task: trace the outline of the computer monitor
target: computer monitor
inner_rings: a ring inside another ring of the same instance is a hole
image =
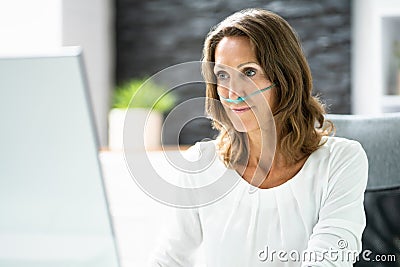
[[[99,145],[91,109],[81,50],[76,47],[67,47],[46,54],[37,52],[32,54],[0,55],[0,228],[0,266],[15,267],[48,267],[80,266],[89,267],[110,267],[119,266],[118,255],[105,193],[98,156]]]

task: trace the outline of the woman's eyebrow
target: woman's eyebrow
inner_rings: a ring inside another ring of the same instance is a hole
[[[253,62],[252,61],[248,62],[242,63],[237,66],[237,68],[239,68],[245,65],[250,64],[254,64],[258,65],[258,63],[257,62]]]
[[[222,64],[215,64],[213,69],[226,69],[226,66]]]
[[[216,69],[227,69],[227,66],[222,64],[215,64],[213,69],[215,70]],[[254,64],[258,65],[258,63],[253,61],[248,61],[250,62],[245,62],[238,65],[237,68],[239,68],[245,65],[250,64]],[[230,68],[229,66],[228,68]]]

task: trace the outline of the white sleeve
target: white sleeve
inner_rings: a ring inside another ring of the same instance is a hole
[[[160,235],[158,239],[157,246],[149,258],[148,265],[152,267],[179,267],[195,266],[195,254],[203,241],[203,235],[201,223],[199,215],[199,208],[187,208],[169,207],[170,215],[164,222],[160,222],[160,226],[164,225]],[[194,185],[191,185],[189,176],[181,175],[177,181],[179,185],[186,189],[184,196],[193,200],[195,195],[190,188]]]
[[[318,222],[314,227],[308,243],[308,245],[302,267],[315,266],[339,266],[341,267],[352,266],[362,248],[361,239],[366,223],[363,201],[368,177],[368,160],[366,154],[361,145],[357,142],[351,140],[350,144],[339,148],[338,152],[332,155],[329,167],[329,177],[326,195],[321,205]]]
[[[149,266],[154,267],[173,267],[194,266],[194,256],[202,241],[202,231],[200,223],[199,216],[197,209],[189,209],[173,208],[173,216],[171,221],[164,229],[159,239],[159,244],[149,260]]]

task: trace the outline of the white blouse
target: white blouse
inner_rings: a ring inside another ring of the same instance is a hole
[[[357,141],[336,137],[323,137],[322,141],[327,141],[324,145],[310,155],[301,169],[294,177],[279,186],[268,189],[260,189],[249,184],[235,170],[227,169],[218,158],[198,176],[205,180],[217,177],[224,173],[233,179],[240,178],[232,190],[222,198],[208,205],[190,209],[174,208],[175,217],[160,237],[159,245],[149,260],[151,266],[194,266],[192,254],[202,245],[206,266],[212,267],[259,266],[351,266],[362,249],[361,238],[366,222],[363,202],[368,176],[368,162],[366,154],[361,145]],[[189,158],[213,154],[215,150],[215,142],[199,142],[189,150]]]

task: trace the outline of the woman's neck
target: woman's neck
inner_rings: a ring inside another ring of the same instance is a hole
[[[276,141],[277,143],[275,131],[271,131],[258,129],[247,133],[248,139],[248,161],[247,166],[252,167],[256,167],[267,168],[269,169],[274,158],[276,146]]]

